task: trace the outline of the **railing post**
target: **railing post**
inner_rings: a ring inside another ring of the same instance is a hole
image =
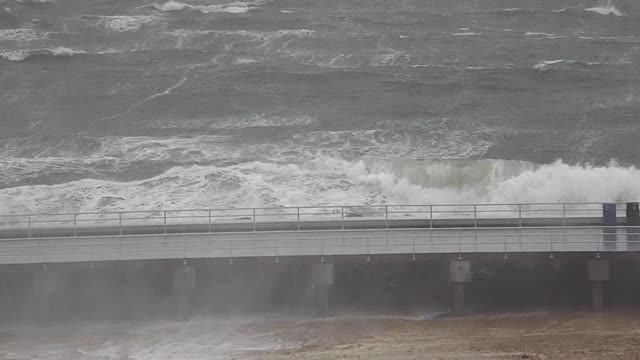
[[[300,207],[297,207],[297,230],[300,231]]]
[[[433,228],[433,205],[430,205],[430,228]]]
[[[344,206],[341,206],[341,229],[344,230]]]
[[[163,220],[164,228],[164,233],[167,234],[167,213],[166,209],[163,213],[164,221]]]
[[[73,229],[73,235],[74,237],[77,236],[77,215],[75,212],[73,215],[74,228]]]
[[[518,221],[519,227],[522,227],[522,204],[518,204],[518,214],[519,212]]]
[[[28,215],[28,238],[31,238],[31,215]]]
[[[566,223],[566,203],[563,203],[563,226],[564,226],[568,225]]]
[[[122,219],[123,213],[121,212],[119,212],[119,234],[121,237],[122,233]]]
[[[478,205],[474,204],[474,227],[477,227],[477,206]]]
[[[256,208],[254,208],[253,207],[252,212],[253,229],[254,233],[256,230]]]
[[[210,210],[208,210],[208,232],[212,232],[212,211]]]
[[[388,226],[388,205],[385,205],[385,227],[386,229],[390,228]]]

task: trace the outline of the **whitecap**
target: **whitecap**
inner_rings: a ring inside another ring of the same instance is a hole
[[[86,54],[86,52],[82,50],[64,47],[53,47],[55,48],[50,48],[27,50],[12,50],[8,51],[0,52],[0,58],[9,61],[22,61],[27,59],[33,56],[44,56],[49,55],[61,57],[69,57],[77,55]]]
[[[588,11],[603,15],[611,15],[620,16],[624,15],[615,7],[613,0],[600,0],[596,6],[591,8],[584,9]]]
[[[19,28],[15,29],[0,29],[0,41],[28,41],[41,40],[45,39],[49,37],[50,33],[36,30],[28,28]]]
[[[108,210],[156,210],[165,208],[186,209],[211,207],[300,206],[388,203],[422,205],[437,203],[451,204],[488,203],[586,202],[593,203],[621,201],[640,198],[640,170],[634,167],[624,167],[614,163],[604,166],[570,165],[560,161],[549,164],[538,164],[522,161],[495,160],[455,161],[423,161],[407,159],[349,161],[335,157],[319,156],[299,164],[255,161],[223,167],[213,166],[181,166],[149,179],[124,182],[85,179],[58,185],[18,187],[0,190],[0,204],[6,204],[11,211],[28,212],[80,210],[85,211]],[[100,201],[105,198],[113,200],[108,202]]]
[[[193,5],[173,0],[170,1],[162,4],[154,3],[153,6],[157,9],[163,11],[195,10],[205,14],[210,13],[215,13],[219,12],[236,14],[248,12],[255,7],[255,3],[238,1],[225,4],[201,5]]]
[[[567,60],[562,60],[558,59],[560,60],[545,60],[538,63],[533,66],[534,69],[540,71],[544,71],[549,70],[552,66],[558,64],[563,63]]]
[[[65,47],[54,47],[56,48],[52,48],[46,49],[46,51],[53,55],[58,56],[70,56],[82,54],[86,54],[86,52],[82,50]]]
[[[559,35],[551,33],[537,32],[530,32],[530,31],[525,33],[525,36],[532,37],[545,38],[550,39],[554,39],[563,38],[564,36]]]
[[[100,16],[98,21],[99,25],[110,31],[121,32],[137,31],[144,25],[154,22],[157,18],[154,16]]]
[[[241,57],[240,57],[233,60],[233,63],[237,65],[243,65],[255,63],[259,62],[260,61],[251,58]]]
[[[373,56],[369,62],[369,66],[397,66],[410,65],[412,59],[410,55],[402,51],[396,51],[396,52],[381,54]]]
[[[6,51],[0,52],[0,58],[1,58],[8,61],[20,61],[24,60],[30,56],[30,52],[23,50],[9,50],[11,51]]]
[[[452,36],[478,36],[482,35],[482,33],[472,32],[459,32],[457,33],[451,33]]]

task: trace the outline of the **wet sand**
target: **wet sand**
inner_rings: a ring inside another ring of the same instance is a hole
[[[277,335],[290,341],[299,340],[302,344],[298,349],[239,353],[236,359],[300,359],[317,360],[340,359],[400,360],[421,359],[559,359],[567,360],[624,359],[640,359],[640,313],[620,313],[603,314],[581,313],[541,313],[471,316],[464,318],[421,320],[394,318],[338,318],[301,322],[294,324],[263,324],[273,329],[280,328]]]
[[[38,359],[43,360],[260,360],[319,360],[352,359],[384,360],[527,359],[597,360],[604,359],[640,359],[640,312],[615,312],[602,314],[584,313],[557,313],[539,312],[522,314],[472,315],[462,318],[427,319],[403,317],[353,315],[322,319],[315,319],[277,315],[245,317],[198,317],[186,322],[163,320],[118,323],[100,322],[72,323],[42,326],[30,325],[0,327],[0,360]]]

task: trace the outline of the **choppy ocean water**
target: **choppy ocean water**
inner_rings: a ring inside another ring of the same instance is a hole
[[[358,1],[267,0],[263,1],[157,1],[0,0],[0,213],[303,205],[640,200],[640,147],[640,3],[630,0]]]

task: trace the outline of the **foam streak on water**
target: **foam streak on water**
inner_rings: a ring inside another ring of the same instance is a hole
[[[632,0],[546,0],[503,3],[457,0],[434,2],[380,0],[363,7],[359,2],[179,0],[96,3],[77,0],[42,2],[3,2],[0,14],[0,213],[301,205],[640,200],[636,178],[640,161],[639,135],[640,100],[640,13]]]

